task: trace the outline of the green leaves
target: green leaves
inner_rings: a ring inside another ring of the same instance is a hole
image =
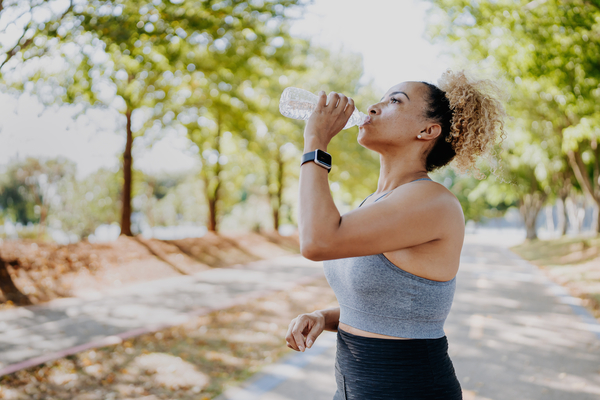
[[[597,133],[595,126],[600,105],[600,71],[597,67],[600,61],[600,8],[594,3],[581,0],[562,2],[557,0],[539,1],[522,1],[502,0],[491,2],[476,2],[457,0],[434,0],[436,17],[439,22],[431,27],[430,35],[443,42],[451,44],[451,51],[458,56],[466,56],[476,66],[490,67],[499,71],[506,79],[511,96],[508,106],[509,115],[513,117],[508,126],[508,141],[504,146],[501,155],[504,172],[502,179],[507,182],[484,183],[471,193],[471,197],[483,196],[492,204],[497,203],[504,196],[506,204],[517,198],[522,207],[537,207],[549,196],[566,196],[563,188],[570,188],[573,174],[568,170],[577,169],[576,173],[581,187],[591,187],[599,171],[582,171],[584,161],[590,166],[597,162],[594,151]],[[529,225],[534,224],[537,211],[531,212],[522,208],[521,212]],[[573,154],[574,149],[587,155]]]
[[[570,150],[578,150],[580,143],[586,142],[593,143],[592,147],[595,148],[600,140],[600,114],[587,118],[585,117],[580,120],[578,124],[567,128],[563,132],[563,137],[562,148],[564,152],[568,152]]]

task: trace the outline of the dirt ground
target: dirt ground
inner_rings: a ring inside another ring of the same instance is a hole
[[[266,365],[276,361],[283,355],[292,352],[285,344],[285,336],[290,321],[298,315],[320,309],[338,306],[333,292],[323,277],[308,284],[253,300],[243,305],[197,317],[179,326],[125,340],[118,345],[86,351],[42,365],[26,369],[0,378],[0,398],[15,400],[56,400],[61,399],[84,400],[125,400],[129,399],[162,400],[178,399],[185,400],[210,400],[231,386],[241,383]]]
[[[16,240],[0,242],[0,309],[18,305],[37,304],[57,298],[78,296],[107,290],[129,284],[187,274],[192,274],[212,268],[223,267],[298,253],[299,244],[297,235],[284,237],[274,233],[251,233],[231,235],[207,233],[204,237],[175,240],[146,239],[141,236],[131,237],[121,236],[115,242],[99,243],[82,242],[66,245],[30,240]]]

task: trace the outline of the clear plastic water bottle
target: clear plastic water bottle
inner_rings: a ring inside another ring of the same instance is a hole
[[[283,92],[280,100],[279,107],[281,114],[292,119],[307,120],[315,109],[318,102],[318,96],[308,91],[293,87],[288,87]],[[355,109],[343,130],[344,129],[363,124],[367,117],[365,114]]]

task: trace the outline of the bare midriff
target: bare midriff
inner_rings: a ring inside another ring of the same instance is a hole
[[[374,338],[390,339],[407,340],[412,340],[409,338],[404,338],[391,336],[380,334],[370,332],[358,329],[350,326],[341,322],[339,322],[338,328],[346,332],[354,335],[359,336]]]

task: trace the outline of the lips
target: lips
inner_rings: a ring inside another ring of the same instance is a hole
[[[360,126],[363,126],[371,123],[371,117],[369,116],[367,116],[365,120]]]

